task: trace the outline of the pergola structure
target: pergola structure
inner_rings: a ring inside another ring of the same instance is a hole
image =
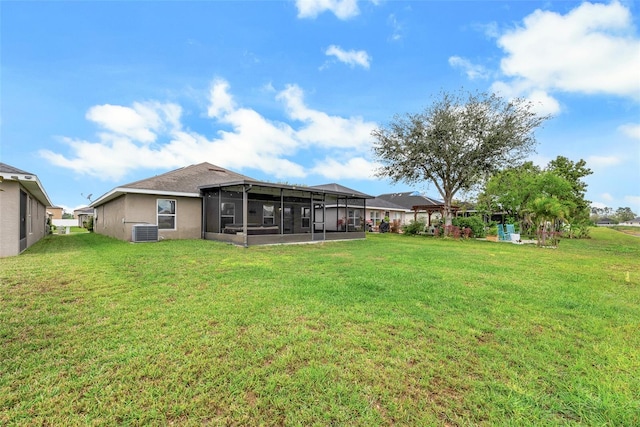
[[[428,215],[428,226],[431,226],[431,215],[434,213],[440,213],[443,218],[444,214],[445,204],[437,204],[435,203],[427,205],[416,205],[411,208],[414,213],[414,221],[417,221],[417,216],[419,212],[426,212]],[[451,208],[452,213],[455,214],[461,208],[458,206],[452,205]]]

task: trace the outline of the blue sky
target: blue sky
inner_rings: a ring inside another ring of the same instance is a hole
[[[583,158],[594,173],[588,179],[588,198],[595,206],[630,207],[640,215],[640,43],[637,6],[633,2],[439,1],[412,1],[301,0],[295,1],[0,2],[0,94],[1,100],[0,161],[38,175],[52,202],[70,211],[121,185],[205,160],[261,180],[313,185],[334,182],[374,195],[396,191],[419,190],[439,199],[435,186],[394,184],[374,177],[371,130],[391,122],[393,115],[420,112],[442,91],[494,91],[504,97],[524,97],[533,101],[541,113],[555,116],[535,133],[539,143],[532,161],[543,166],[560,154],[576,161]]]

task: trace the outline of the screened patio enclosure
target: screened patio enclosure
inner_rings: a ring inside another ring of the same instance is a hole
[[[366,199],[372,197],[336,184],[314,187],[281,185],[256,181],[244,181],[239,182],[200,187],[203,198],[203,227],[205,239],[222,241],[244,246],[266,244],[310,242],[317,241],[365,238],[364,222],[366,205]]]

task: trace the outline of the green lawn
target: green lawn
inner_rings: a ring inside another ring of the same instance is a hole
[[[596,227],[588,240],[563,240],[557,250],[526,245],[371,234],[363,241],[243,248],[203,240],[132,244],[89,233],[47,237],[20,256],[0,259],[0,425],[358,425],[593,425],[626,426],[640,425],[640,238]]]

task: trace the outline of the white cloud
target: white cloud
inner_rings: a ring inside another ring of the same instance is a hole
[[[634,139],[640,140],[640,124],[634,123],[632,124],[628,124],[622,125],[617,129],[621,132],[628,137]]]
[[[540,90],[534,90],[528,94],[527,98],[533,105],[533,110],[540,115],[553,115],[559,113],[561,109],[559,102],[554,98],[544,91]]]
[[[501,62],[501,69],[505,76],[513,78],[512,84],[518,87],[518,91],[525,94],[534,91],[555,91],[594,94],[598,93],[609,94],[638,99],[640,90],[637,72],[640,68],[640,41],[635,36],[630,10],[616,1],[609,4],[594,4],[586,2],[564,15],[548,11],[537,10],[525,18],[521,26],[505,33],[497,40],[506,55]]]
[[[614,197],[609,193],[604,193],[600,195],[601,198],[607,202],[610,202],[614,200]]]
[[[298,18],[315,18],[320,14],[326,11],[331,11],[338,19],[345,20],[358,15],[359,11],[357,0],[296,0],[296,6],[298,10]]]
[[[357,65],[362,67],[366,69],[370,69],[370,63],[371,59],[367,52],[363,50],[355,51],[357,50],[351,50],[347,51],[336,45],[331,45],[326,49],[325,54],[328,56],[335,56],[339,61],[349,65],[353,68],[353,67]]]
[[[91,107],[86,114],[87,119],[97,124],[108,131],[145,143],[150,143],[155,141],[157,136],[157,132],[163,131],[166,126],[174,127],[178,126],[181,113],[181,108],[174,104],[164,104],[151,102],[149,103],[134,103],[132,107],[126,107],[108,104]]]
[[[361,157],[355,157],[347,160],[344,164],[333,158],[328,157],[321,161],[318,161],[312,171],[314,173],[324,177],[330,180],[357,179],[375,179],[375,172],[379,165]]]
[[[210,104],[207,113],[208,117],[214,118],[218,117],[222,114],[232,111],[235,106],[232,96],[228,93],[229,89],[229,85],[225,80],[217,78],[213,82],[210,89],[209,98]]]
[[[481,65],[471,63],[470,61],[464,58],[457,56],[451,56],[448,61],[450,66],[461,69],[464,71],[468,78],[472,80],[479,79],[485,79],[489,77],[489,73],[487,69]]]
[[[605,209],[603,208],[609,207],[606,203],[598,202],[591,202],[591,207],[594,208]]]
[[[599,169],[613,166],[617,165],[621,163],[623,159],[617,156],[596,156],[592,155],[587,158],[587,163],[590,167]]]
[[[365,180],[369,175],[366,163],[356,157],[358,152],[368,151],[371,143],[370,132],[377,125],[357,117],[344,118],[309,108],[304,104],[304,93],[298,86],[290,85],[275,95],[282,103],[291,123],[270,120],[251,108],[238,107],[232,96],[228,82],[222,79],[212,81],[208,94],[210,103],[207,108],[207,115],[216,122],[227,126],[227,130],[219,130],[214,136],[206,136],[182,127],[180,120],[181,109],[179,105],[155,102],[134,103],[132,107],[120,106],[92,106],[86,117],[107,131],[98,132],[94,141],[64,137],[61,141],[68,146],[70,155],[65,155],[48,150],[41,150],[40,155],[55,165],[70,169],[81,175],[86,174],[106,180],[120,181],[131,171],[137,169],[173,168],[206,161],[235,170],[255,169],[279,179],[302,178],[311,173],[321,173],[326,176],[326,170],[300,164],[293,158],[301,150],[313,150],[326,157],[338,150],[352,174]],[[347,174],[335,162],[341,177]],[[354,171],[366,171],[360,176]]]
[[[359,150],[369,150],[371,139],[371,131],[376,127],[376,123],[364,121],[361,117],[353,117],[345,118],[337,116],[331,116],[323,112],[306,107],[303,100],[304,96],[303,92],[297,85],[290,85],[277,95],[277,99],[284,101],[288,115],[292,119],[306,124],[296,132],[296,138],[307,146],[313,145],[325,148],[349,148]]]

